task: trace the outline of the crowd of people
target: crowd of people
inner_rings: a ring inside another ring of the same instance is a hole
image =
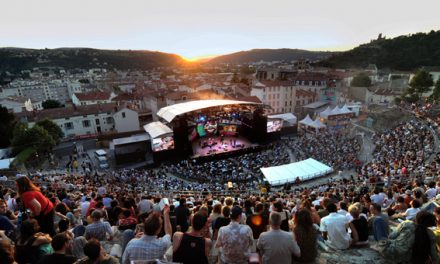
[[[225,183],[229,182],[239,183],[249,188],[254,188],[260,184],[263,180],[260,168],[265,167],[276,166],[286,164],[290,162],[290,157],[285,145],[281,142],[277,142],[272,144],[265,149],[261,151],[243,154],[233,157],[225,159],[206,162],[200,162],[195,159],[184,160],[176,164],[166,164],[167,171],[185,179],[194,180],[198,182],[212,184]]]
[[[311,263],[319,256],[319,250],[336,251],[352,248],[373,247],[385,258],[397,263],[439,263],[440,248],[440,209],[435,202],[440,199],[440,181],[435,181],[440,169],[440,154],[434,155],[434,136],[423,122],[413,120],[374,136],[376,147],[373,160],[361,168],[358,174],[306,188],[295,187],[276,192],[250,194],[245,191],[261,183],[260,167],[290,163],[289,151],[299,158],[312,157],[342,170],[354,168],[360,146],[357,140],[341,134],[326,133],[281,141],[262,151],[238,156],[234,158],[201,163],[189,159],[173,165],[167,164],[155,169],[133,170],[118,170],[105,175],[72,173],[52,175],[42,174],[25,176],[21,175],[15,179],[15,187],[0,187],[0,263],[116,263],[131,264],[149,260],[158,260],[181,263]],[[232,180],[241,183],[242,192],[232,197],[216,192],[225,189],[225,183]],[[202,196],[184,195],[183,191],[201,191]]]
[[[415,120],[411,120],[397,126],[393,129],[374,135],[373,140],[375,143],[375,149],[373,155],[373,160],[363,166],[361,173],[368,176],[374,181],[379,181],[390,180],[394,178],[399,178],[403,175],[423,175],[431,178],[437,174],[439,168],[437,163],[430,164],[426,161],[434,152],[434,136],[432,132],[425,123]]]
[[[287,144],[291,148],[295,155],[297,160],[301,160],[309,158],[313,158],[331,167],[335,170],[348,170],[353,169],[360,165],[360,162],[358,156],[361,146],[359,140],[355,137],[351,137],[345,133],[337,132],[324,131],[315,134],[312,136],[308,134],[304,134],[294,140],[290,140]]]

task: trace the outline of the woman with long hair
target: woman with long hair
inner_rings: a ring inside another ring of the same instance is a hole
[[[16,179],[16,183],[18,191],[20,197],[23,202],[24,207],[32,212],[32,217],[36,219],[40,227],[41,232],[49,234],[51,236],[55,235],[54,222],[54,206],[52,202],[46,197],[42,194],[39,188],[33,184],[29,178],[24,176]]]
[[[436,248],[436,240],[435,236],[433,232],[430,228],[436,225],[436,220],[435,216],[431,213],[426,211],[421,211],[416,215],[415,224],[416,222],[415,235],[415,243],[413,244],[412,253],[411,259],[412,263],[438,263],[438,256]]]
[[[311,214],[312,219],[313,223],[319,225],[321,220],[317,212],[313,206],[311,200],[308,198],[304,200],[301,205],[301,208],[304,209],[308,210]]]
[[[317,255],[317,232],[313,224],[312,217],[310,211],[306,209],[303,209],[296,212],[294,220],[294,225],[293,232],[299,247],[302,253],[299,258],[294,256],[294,261],[301,262],[310,262],[314,261]]]

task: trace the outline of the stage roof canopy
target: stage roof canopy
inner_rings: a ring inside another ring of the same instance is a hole
[[[173,131],[167,126],[161,122],[157,121],[156,122],[152,122],[144,126],[144,129],[149,135],[152,139],[168,134],[173,133]]]
[[[287,183],[295,182],[297,176],[302,181],[314,178],[325,175],[332,172],[333,170],[332,168],[322,163],[311,158],[298,162],[288,164],[279,166],[265,168],[261,168],[262,173],[268,182],[273,185],[281,185]]]
[[[177,116],[194,111],[208,108],[213,107],[231,105],[239,104],[244,105],[261,105],[261,103],[243,101],[229,100],[196,100],[198,101],[193,101],[176,104],[164,107],[160,109],[157,113],[158,116],[162,118],[168,122],[170,122]]]

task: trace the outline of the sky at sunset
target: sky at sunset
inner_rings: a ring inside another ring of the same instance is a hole
[[[230,0],[161,0],[157,1],[143,0],[77,0],[73,1],[55,0],[0,0],[2,12],[0,19],[0,47],[50,48],[67,47],[83,47],[116,49],[156,50],[178,54],[186,58],[216,55],[257,48],[297,48],[315,50],[345,50],[369,41],[381,33],[388,37],[440,29],[440,0],[407,1],[383,0],[356,1],[350,0],[317,1],[275,0],[266,1]]]

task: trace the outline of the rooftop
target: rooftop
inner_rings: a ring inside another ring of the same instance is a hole
[[[109,100],[111,96],[111,93],[109,92],[95,91],[97,92],[79,93],[75,93],[75,96],[81,101],[88,101],[105,100]]]
[[[113,103],[109,103],[107,104],[98,104],[78,106],[77,107],[73,106],[68,106],[60,108],[46,109],[38,111],[28,112],[27,111],[15,114],[19,118],[26,118],[30,122],[36,122],[40,120],[46,119],[52,119],[67,118],[76,116],[80,116],[118,111],[118,107]]]

